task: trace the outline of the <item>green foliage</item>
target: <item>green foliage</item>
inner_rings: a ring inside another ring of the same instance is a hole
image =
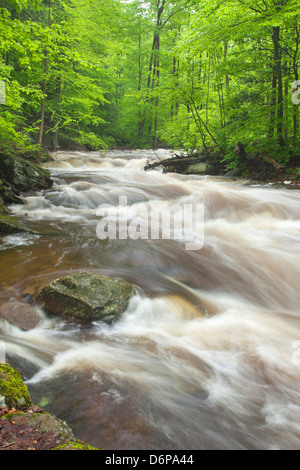
[[[64,141],[73,142],[95,149],[106,147],[114,141],[106,124],[108,114],[107,109],[111,92],[111,83],[115,72],[110,55],[114,47],[115,33],[111,34],[118,20],[115,5],[120,5],[112,0],[105,3],[95,0],[80,6],[78,1],[48,0],[44,2],[10,1],[7,7],[0,9],[0,80],[5,81],[6,87],[6,103],[0,105],[0,122],[1,128],[0,149],[26,151],[34,144],[38,148],[40,144],[51,149],[56,148]]]
[[[78,0],[9,0],[0,3],[0,79],[6,82],[6,105],[0,104],[0,149],[22,150],[35,144],[54,149],[70,141],[94,149],[123,144],[139,147],[152,147],[162,143],[191,152],[216,148],[232,169],[238,164],[234,150],[238,140],[254,153],[258,147],[281,163],[288,165],[292,156],[299,154],[299,107],[292,102],[292,84],[298,77],[300,34],[298,0],[217,0],[152,0],[148,2],[115,0],[82,2]]]

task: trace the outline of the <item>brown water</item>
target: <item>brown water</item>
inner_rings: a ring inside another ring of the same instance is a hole
[[[300,250],[299,192],[251,185],[219,178],[165,174],[158,171],[143,172],[143,167],[155,154],[145,151],[125,152],[110,151],[104,157],[98,153],[57,153],[49,166],[55,183],[51,190],[26,196],[23,206],[12,206],[13,212],[31,227],[43,231],[44,235],[12,235],[1,238],[0,303],[15,299],[34,304],[33,296],[37,289],[54,278],[83,269],[128,280],[136,284],[137,292],[120,321],[111,326],[99,322],[84,328],[48,318],[40,309],[41,322],[34,330],[24,332],[8,325],[3,319],[0,324],[0,337],[9,361],[22,370],[33,401],[70,423],[77,437],[106,449],[298,449],[300,444],[300,355],[298,351],[300,339],[300,295],[299,272]],[[183,240],[99,240],[96,235],[98,206],[104,203],[118,206],[119,196],[127,196],[130,208],[147,211],[151,205],[163,202],[185,204],[205,204],[205,236],[203,248],[197,251],[187,251]]]

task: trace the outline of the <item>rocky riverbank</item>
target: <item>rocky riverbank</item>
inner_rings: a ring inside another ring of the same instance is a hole
[[[292,189],[300,189],[300,173],[296,163],[291,162],[291,167],[287,168],[270,157],[264,152],[257,152],[253,154],[247,153],[241,143],[238,143],[235,148],[236,160],[234,168],[228,169],[228,162],[224,159],[224,155],[215,152],[191,155],[177,155],[173,157],[149,163],[144,167],[145,171],[161,167],[165,173],[171,172],[187,175],[214,176],[221,176],[236,179],[246,179],[250,181],[255,181],[264,184],[277,184]]]
[[[41,408],[32,404],[31,398],[19,372],[14,369],[8,364],[0,364],[0,450],[100,450],[89,445],[75,438],[74,434],[68,424]]]
[[[66,321],[85,323],[96,321],[102,321],[109,324],[118,320],[126,308],[135,291],[133,285],[123,281],[93,274],[85,271],[57,279],[44,286],[36,295],[36,306],[21,302],[9,301],[0,307],[0,317],[10,324],[22,330],[27,331],[36,327],[41,320],[38,311],[38,307],[42,307],[46,313],[52,316],[62,317]],[[9,364],[0,364],[0,450],[98,450],[85,443],[76,439],[68,425],[43,409],[33,404],[27,388],[23,382],[20,373],[12,368]]]
[[[27,161],[25,158],[19,156],[0,154],[0,234],[7,234],[30,231],[12,215],[6,205],[13,204],[22,204],[22,194],[34,191],[47,189],[52,187],[53,183],[49,172],[35,163]]]

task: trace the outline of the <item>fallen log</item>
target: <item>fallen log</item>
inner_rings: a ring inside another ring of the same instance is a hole
[[[173,157],[158,161],[155,162],[150,164],[148,162],[147,164],[144,168],[145,171],[156,168],[160,166],[162,166],[165,170],[169,170],[170,167],[174,167],[176,169],[172,171],[176,171],[180,172],[184,171],[190,165],[192,164],[205,162],[206,158],[203,156],[198,157],[190,156],[191,157],[186,156],[180,157],[182,156],[177,156]]]

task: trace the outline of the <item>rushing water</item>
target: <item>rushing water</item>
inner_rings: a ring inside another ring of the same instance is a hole
[[[210,177],[189,176],[142,170],[147,160],[155,157],[154,153],[145,151],[125,152],[110,151],[104,156],[99,153],[57,153],[49,165],[55,184],[51,190],[26,195],[23,205],[12,206],[14,213],[43,235],[9,235],[1,238],[0,303],[15,299],[34,305],[34,294],[41,286],[55,278],[83,269],[131,281],[138,290],[119,322],[109,326],[98,322],[83,327],[48,318],[40,309],[41,322],[35,329],[25,332],[1,320],[0,337],[9,361],[22,370],[33,401],[70,423],[77,438],[107,449],[298,449],[300,444],[300,328],[300,295],[299,272],[300,250],[299,192]],[[153,203],[205,204],[204,246],[196,251],[187,250],[183,240],[98,240],[95,230],[99,221],[96,211],[101,204],[119,205],[119,196],[126,196],[131,208],[147,211]]]

